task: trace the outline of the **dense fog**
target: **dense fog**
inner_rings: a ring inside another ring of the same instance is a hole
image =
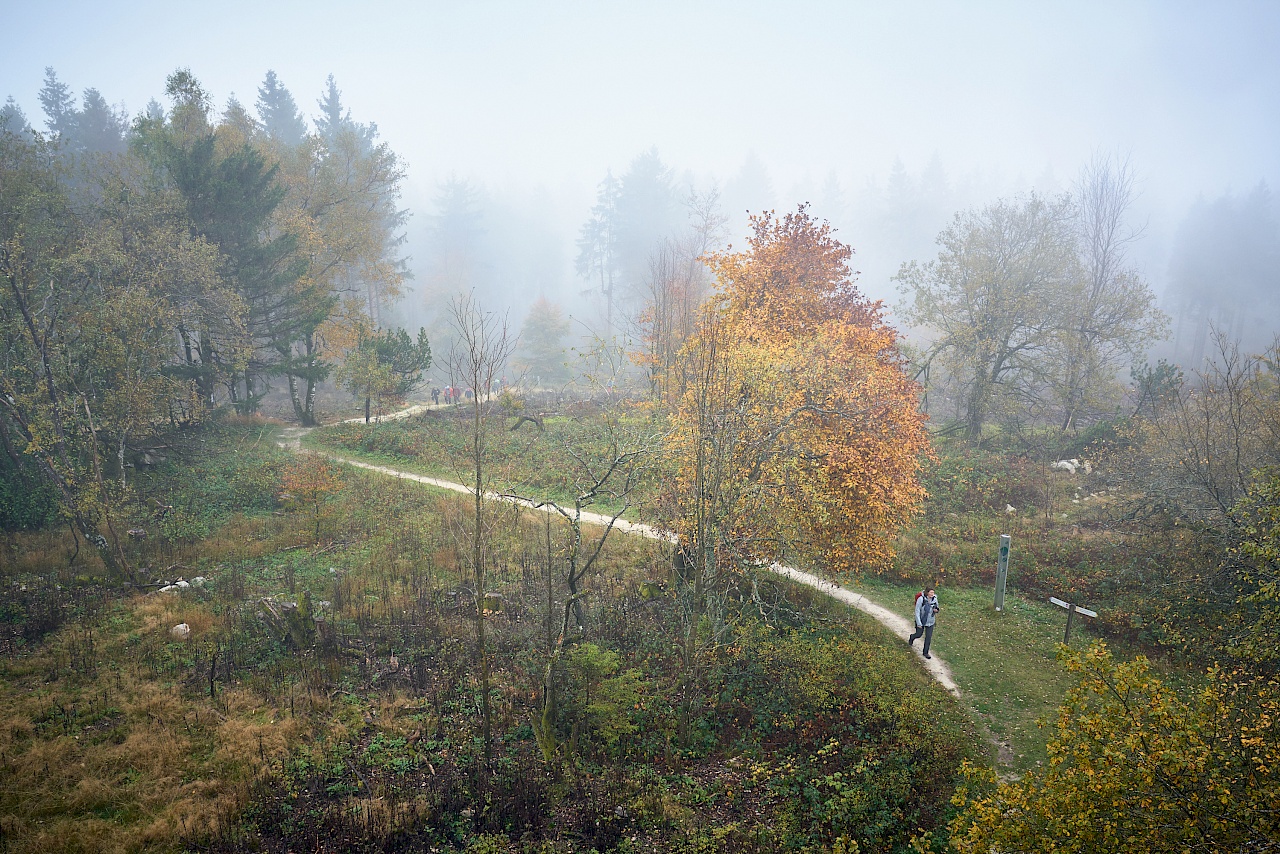
[[[397,254],[411,278],[394,320],[438,331],[449,295],[473,289],[487,306],[508,308],[517,329],[539,297],[556,307],[579,335],[629,335],[661,254],[684,257],[744,242],[748,213],[806,204],[854,249],[860,289],[894,308],[903,300],[892,278],[904,263],[936,258],[935,239],[957,213],[1034,191],[1047,197],[1072,190],[1085,164],[1100,156],[1128,163],[1135,178],[1128,256],[1170,315],[1169,338],[1152,352],[1193,366],[1204,358],[1211,324],[1259,350],[1280,327],[1280,213],[1273,189],[1280,182],[1278,8],[1272,4],[1071,3],[1044,4],[752,4],[535,5],[492,3],[454,7],[382,4],[360,9],[320,3],[307,12],[237,4],[176,16],[158,6],[30,5],[4,12],[9,46],[0,61],[5,126],[62,136],[67,146],[121,152],[136,116],[163,114],[166,75],[187,67],[211,95],[215,113],[277,126],[274,137],[300,140],[345,117],[397,155],[403,167]],[[297,108],[278,117],[268,112],[277,101]]]

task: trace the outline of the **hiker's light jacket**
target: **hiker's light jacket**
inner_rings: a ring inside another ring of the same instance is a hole
[[[938,604],[936,594],[930,597],[922,596],[916,601],[915,622],[917,626],[925,627],[934,625],[935,619],[934,606]]]

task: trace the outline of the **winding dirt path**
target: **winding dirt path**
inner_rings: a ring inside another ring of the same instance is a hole
[[[828,596],[867,614],[876,620],[905,642],[914,628],[911,622],[870,599],[863,593],[798,569],[774,563],[768,568],[777,574],[811,587]],[[472,489],[463,484],[369,463],[325,452],[327,459],[385,475],[463,494],[472,495]],[[961,692],[946,662],[934,652],[931,659],[924,659],[918,647],[912,649],[933,678],[958,699]],[[673,541],[674,535],[645,524],[619,519],[612,524],[616,530],[657,540]],[[301,440],[312,428],[291,427],[282,429],[278,443],[283,447],[302,454]],[[534,507],[530,502],[490,492],[486,497],[549,512],[556,512],[548,507]],[[609,525],[611,516],[583,511],[583,522],[603,526]]]

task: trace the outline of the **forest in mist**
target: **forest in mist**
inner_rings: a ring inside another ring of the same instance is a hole
[[[1130,851],[1280,854],[1280,87],[1280,6],[1266,2],[827,3],[516,3],[223,4],[205,9],[71,2],[1,11],[0,101],[0,852],[452,851],[461,854],[858,854]]]
[[[1263,177],[1243,186],[1202,185],[1189,192],[1187,177],[1150,172],[1135,152],[1097,148],[1079,162],[1028,174],[950,164],[941,145],[923,162],[895,157],[885,172],[868,172],[860,163],[840,162],[787,178],[775,174],[755,151],[717,171],[689,168],[642,141],[598,175],[543,181],[451,169],[447,163],[409,164],[379,132],[380,116],[353,117],[334,78],[292,91],[270,71],[251,105],[208,92],[210,119],[279,145],[300,146],[344,122],[396,164],[387,189],[395,196],[395,214],[386,224],[384,260],[396,268],[397,282],[374,316],[403,326],[441,333],[441,308],[451,295],[473,291],[488,306],[509,311],[517,327],[540,298],[564,316],[573,342],[609,335],[637,337],[637,323],[663,254],[695,257],[744,240],[750,214],[807,204],[813,216],[829,221],[842,241],[853,247],[858,289],[898,311],[904,298],[893,278],[904,263],[934,259],[939,235],[960,212],[1032,193],[1048,199],[1073,192],[1090,158],[1104,157],[1125,163],[1135,183],[1125,222],[1133,237],[1127,255],[1172,321],[1166,338],[1151,342],[1148,354],[1194,368],[1203,362],[1212,328],[1254,349],[1263,348],[1275,332],[1280,311],[1275,260],[1280,254],[1278,202]],[[165,115],[159,92],[136,114],[87,81],[64,82],[51,68],[39,93],[9,93],[1,114],[5,127],[21,135],[38,132],[79,153],[123,154],[142,120]],[[29,117],[21,103],[40,105]]]

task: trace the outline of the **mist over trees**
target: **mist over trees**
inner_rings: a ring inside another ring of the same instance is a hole
[[[838,163],[751,149],[757,137],[721,132],[718,161],[656,127],[664,148],[627,141],[542,184],[447,162],[441,142],[483,126],[477,98],[464,122],[442,120],[412,196],[409,165],[323,68],[301,91],[286,57],[237,98],[179,67],[137,113],[48,69],[26,112],[12,96],[0,108],[0,577],[7,598],[0,613],[0,828],[43,841],[128,826],[139,848],[357,848],[325,833],[364,834],[367,847],[579,850],[1042,850],[1273,850],[1280,817],[1280,338],[1280,210],[1267,184],[1172,205],[1148,199],[1134,158],[1094,154],[1069,181],[960,170],[926,139],[863,164],[852,142]],[[886,634],[862,647],[846,640],[863,629],[809,594],[774,577],[792,568],[888,597],[904,612],[917,582],[949,587],[942,648],[965,692]],[[1018,609],[994,615],[986,592],[994,537],[1004,529],[1018,538]],[[1047,594],[1088,605],[1096,643],[1084,654],[1048,636]],[[542,159],[529,118],[515,115],[497,146]],[[1055,735],[1028,735],[1031,718],[1063,700]],[[1054,645],[1075,688],[1044,678]],[[176,742],[170,763],[139,735]],[[468,493],[417,495],[415,480]],[[1153,672],[1137,651],[1165,656]]]
[[[925,404],[942,418],[961,422],[968,437],[979,440],[989,419],[1006,424],[1055,423],[1064,434],[1114,414],[1124,392],[1119,380],[1122,370],[1142,362],[1145,346],[1164,337],[1167,320],[1157,308],[1152,290],[1127,259],[1126,248],[1137,236],[1126,223],[1133,200],[1133,176],[1129,165],[1099,158],[1087,165],[1073,193],[1048,200],[1034,194],[960,213],[940,235],[937,261],[906,263],[896,278],[904,295],[903,316],[933,336],[920,355],[920,371],[934,396]]]
[[[566,345],[571,326],[561,308],[544,297],[540,297],[530,309],[520,329],[515,364],[525,375],[527,381],[534,387],[560,384],[570,379],[570,373]]]
[[[78,96],[48,68],[39,95],[46,131],[62,156],[124,156],[130,148],[189,200],[197,232],[213,242],[219,228],[199,201],[239,169],[240,198],[245,210],[222,218],[262,237],[259,247],[225,232],[227,274],[238,281],[252,345],[242,365],[223,360],[215,348],[192,341],[186,369],[200,376],[206,401],[216,385],[243,411],[254,411],[269,388],[287,389],[296,417],[313,421],[316,393],[360,336],[402,321],[426,327],[432,338],[449,335],[440,307],[455,294],[473,292],[488,304],[509,306],[521,317],[540,299],[571,324],[565,347],[597,334],[636,356],[635,381],[669,375],[712,280],[701,258],[741,235],[747,210],[766,210],[784,197],[797,196],[852,246],[862,292],[882,295],[903,264],[930,256],[939,233],[959,247],[955,211],[995,213],[991,199],[1038,198],[1053,205],[1059,189],[1049,170],[1032,182],[979,172],[952,174],[937,153],[913,171],[899,157],[882,178],[851,179],[837,170],[806,176],[781,192],[764,161],[753,152],[725,176],[683,174],[653,147],[639,151],[621,170],[606,170],[572,232],[567,231],[565,190],[525,189],[454,175],[440,182],[412,229],[402,199],[406,166],[380,137],[376,123],[355,121],[332,74],[319,90],[310,119],[275,70],[266,72],[251,107],[230,96],[218,116],[208,95],[172,91],[168,110],[154,99],[133,120],[92,86]],[[957,368],[960,337],[977,334],[970,322],[931,361],[929,406],[939,415],[944,401],[974,429],[989,416],[1052,422],[1071,432],[1112,412],[1131,363],[1162,336],[1151,297],[1168,278],[1161,304],[1174,319],[1171,358],[1194,366],[1202,357],[1211,327],[1260,350],[1274,329],[1278,233],[1274,198],[1265,187],[1196,204],[1179,230],[1168,269],[1138,270],[1130,250],[1142,235],[1140,208],[1136,171],[1125,163],[1119,176],[1126,214],[1110,226],[1112,249],[1090,256],[1079,209],[1072,215],[1078,257],[1058,277],[1066,291],[1051,287],[1024,296],[1052,316],[1022,340],[1010,342],[1006,360],[991,354],[986,393],[977,385],[976,350],[965,380]],[[37,132],[12,97],[0,109],[4,126],[19,137]],[[924,324],[924,314],[903,304],[903,320]],[[1088,195],[1077,185],[1070,193],[1081,210]],[[922,353],[929,348],[914,333],[907,340]]]
[[[642,298],[652,256],[663,241],[674,237],[686,218],[673,170],[663,163],[656,148],[650,148],[633,159],[627,171],[617,180],[609,171],[598,187],[596,203],[580,232],[575,270],[604,301],[607,335],[614,334],[623,316],[635,317],[634,305]]]
[[[61,151],[68,155],[103,154],[121,154],[125,149],[128,118],[123,108],[111,106],[97,89],[91,87],[84,90],[80,107],[76,107],[76,100],[69,87],[58,79],[54,69],[46,67],[45,82],[39,93],[39,99],[46,117],[45,125],[49,133],[59,140]]]
[[[1274,196],[1265,184],[1259,184],[1245,195],[1225,194],[1211,201],[1203,198],[1197,201],[1180,224],[1169,265],[1168,309],[1174,317],[1173,358],[1198,371],[1211,353],[1211,336],[1214,328],[1258,353],[1265,348],[1277,331],[1280,314],[1280,217]]]

